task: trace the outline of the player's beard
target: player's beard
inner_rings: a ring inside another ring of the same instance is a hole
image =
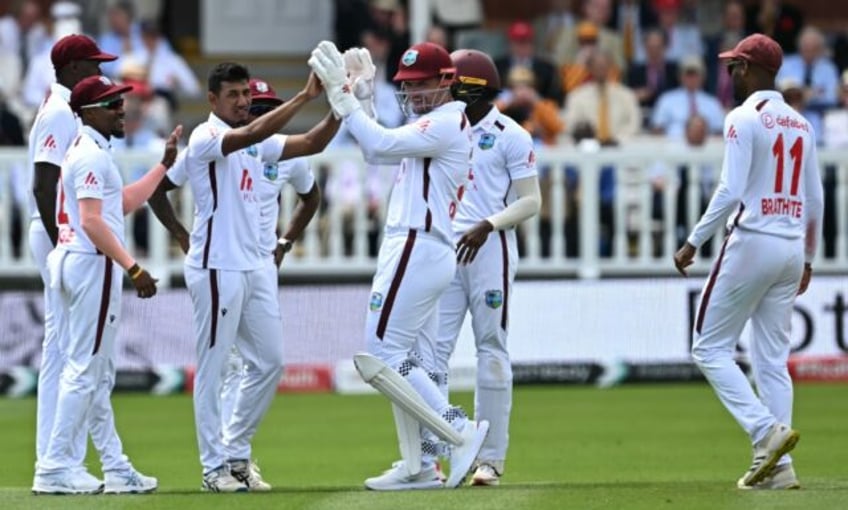
[[[732,85],[733,85],[733,93],[734,99],[737,104],[744,102],[748,95],[744,82],[740,79],[734,77]]]

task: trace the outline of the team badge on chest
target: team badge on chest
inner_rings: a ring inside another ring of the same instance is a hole
[[[265,178],[271,181],[275,181],[278,176],[278,166],[275,164],[266,164],[264,167],[263,174]]]
[[[256,145],[250,145],[246,150],[247,154],[252,157],[257,157],[258,153],[258,149],[257,149]]]
[[[369,305],[370,310],[373,312],[379,311],[383,305],[383,297],[381,293],[377,292],[372,292]]]
[[[502,306],[503,302],[503,294],[501,290],[487,290],[485,293],[485,302],[487,306],[493,309],[496,309]]]
[[[493,134],[489,133],[485,133],[479,138],[478,145],[482,150],[486,150],[490,149],[494,146],[496,138]]]

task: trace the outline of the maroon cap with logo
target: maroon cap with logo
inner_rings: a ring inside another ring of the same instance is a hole
[[[254,101],[258,100],[276,103],[277,104],[281,104],[285,101],[277,96],[272,86],[267,82],[261,79],[251,78],[249,82],[251,97]]]
[[[436,44],[428,42],[423,42],[414,45],[404,52],[399,63],[399,68],[392,81],[415,81],[438,77],[445,74],[453,75],[455,71],[450,55],[444,48]]]
[[[757,33],[747,37],[742,40],[731,50],[723,52],[719,54],[719,59],[741,59],[775,73],[779,70],[782,64],[783,53],[779,44],[769,37],[763,34]]]
[[[133,89],[132,85],[120,85],[113,82],[108,78],[104,76],[90,76],[80,81],[73,89],[71,94],[70,103],[72,110],[79,112],[82,106],[93,104],[110,97],[120,95]]]
[[[51,53],[51,59],[54,69],[60,69],[65,66],[74,61],[82,61],[86,60],[95,61],[112,61],[117,60],[118,56],[103,52],[92,39],[84,35],[78,34],[73,34],[64,37],[57,42],[52,48]]]

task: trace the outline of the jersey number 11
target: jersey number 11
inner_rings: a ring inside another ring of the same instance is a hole
[[[798,193],[798,189],[803,151],[803,138],[799,136],[792,145],[789,151],[793,166],[791,183],[790,188],[790,195],[795,197]],[[781,132],[778,136],[772,148],[772,152],[776,159],[775,193],[782,193],[783,189],[784,173],[784,144],[783,135]]]

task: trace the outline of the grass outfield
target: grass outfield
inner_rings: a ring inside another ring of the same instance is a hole
[[[390,407],[380,396],[286,395],[277,397],[253,445],[265,477],[275,488],[273,494],[200,494],[200,477],[190,397],[117,396],[113,400],[124,448],[139,469],[160,479],[159,492],[149,496],[31,496],[30,491],[33,464],[35,399],[0,400],[0,509],[142,508],[183,510],[221,508],[244,510],[265,508],[306,509],[486,509],[734,510],[781,509],[830,510],[848,508],[848,387],[837,385],[799,385],[796,390],[795,424],[802,434],[794,461],[804,489],[790,492],[746,492],[735,489],[735,481],[749,465],[750,454],[745,437],[706,385],[638,386],[609,389],[548,387],[519,388],[515,395],[510,456],[502,487],[396,493],[370,493],[361,488],[363,479],[383,471],[397,456]],[[460,393],[455,400],[469,408],[472,395]],[[99,463],[90,455],[88,463],[93,473],[99,473]]]

